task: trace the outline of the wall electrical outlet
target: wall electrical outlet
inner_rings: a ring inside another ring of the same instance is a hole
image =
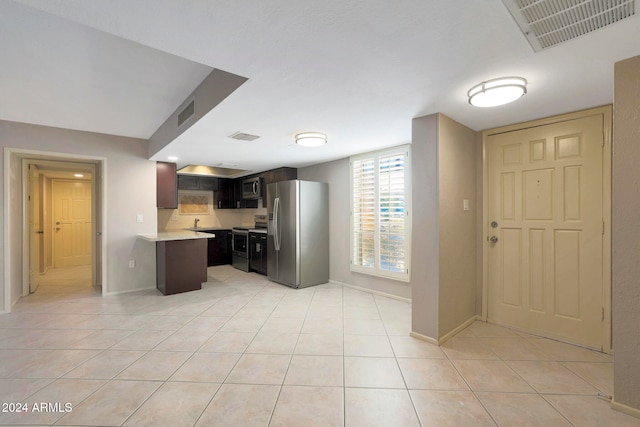
[[[135,268],[135,260],[129,260],[129,268]]]
[[[177,215],[178,214],[174,214],[171,216],[171,220],[173,221],[177,221],[178,220]]]

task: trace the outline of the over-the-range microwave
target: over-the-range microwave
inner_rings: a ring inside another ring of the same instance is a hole
[[[262,185],[260,176],[254,178],[250,178],[242,180],[242,199],[258,199],[262,198]]]

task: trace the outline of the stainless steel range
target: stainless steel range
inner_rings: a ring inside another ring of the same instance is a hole
[[[266,215],[255,215],[254,218],[255,223],[253,227],[232,227],[232,266],[248,273],[250,269],[250,256],[249,231],[267,230],[267,222]]]

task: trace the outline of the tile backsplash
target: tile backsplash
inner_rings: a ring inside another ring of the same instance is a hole
[[[235,226],[245,226],[254,224],[254,215],[267,213],[266,208],[248,209],[213,209],[213,197],[208,197],[208,204],[207,213],[185,213],[191,209],[185,209],[179,204],[178,209],[158,209],[158,231],[162,231],[184,229],[193,227],[195,218],[199,218],[198,227],[208,227],[231,228]],[[185,191],[179,190],[178,195],[179,201],[182,200],[184,195],[198,195],[207,196],[212,195],[212,192],[202,191]]]

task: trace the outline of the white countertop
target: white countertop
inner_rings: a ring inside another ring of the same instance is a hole
[[[171,231],[162,232],[143,234],[139,234],[137,237],[144,240],[152,242],[170,241],[177,240],[204,239],[211,238],[212,236],[210,233],[198,232],[186,230],[173,230]]]
[[[253,229],[249,229],[250,234],[251,233],[262,234],[267,234],[267,229],[265,228],[256,229],[252,228]]]
[[[231,227],[227,228],[219,227],[200,227],[200,226],[196,228],[193,227],[184,229],[184,230],[193,231],[231,231],[232,229]]]

